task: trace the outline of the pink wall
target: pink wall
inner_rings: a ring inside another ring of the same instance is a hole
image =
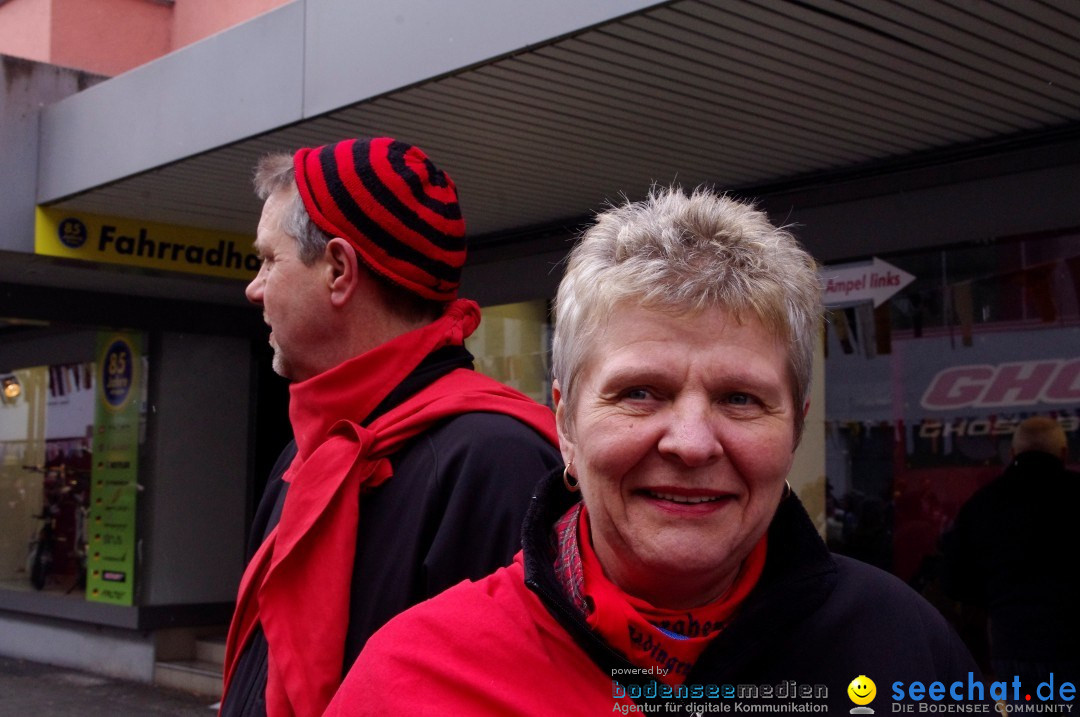
[[[293,0],[230,0],[226,2],[219,0],[182,0],[175,3],[172,36],[172,45],[171,49],[175,50],[292,1]]]
[[[0,53],[13,56],[47,63],[50,58],[50,21],[52,5],[52,0],[10,0],[0,6]]]
[[[115,75],[161,56],[170,50],[171,7],[146,0],[53,0],[53,10],[51,63],[78,68],[106,75]]]
[[[0,53],[84,70],[111,77],[292,1],[287,0],[180,0],[171,5],[150,0],[8,0],[0,4]]]

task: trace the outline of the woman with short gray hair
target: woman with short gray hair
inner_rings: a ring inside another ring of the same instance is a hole
[[[643,202],[628,202],[602,212],[571,254],[556,300],[553,397],[565,468],[540,483],[523,530],[523,550],[512,565],[476,583],[462,583],[396,618],[371,638],[327,714],[587,715],[641,710],[690,713],[706,702],[754,703],[757,709],[843,713],[907,700],[906,684],[965,679],[978,668],[939,614],[898,580],[874,568],[829,553],[787,480],[806,411],[813,351],[823,312],[815,263],[791,236],[748,203],[706,191],[655,188]]]

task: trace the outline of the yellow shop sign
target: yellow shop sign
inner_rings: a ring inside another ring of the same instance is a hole
[[[41,255],[142,267],[248,280],[258,271],[260,262],[252,248],[253,240],[251,236],[64,211],[38,207],[36,211],[35,232],[35,253]]]

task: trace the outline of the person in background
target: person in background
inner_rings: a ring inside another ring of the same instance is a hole
[[[762,685],[765,691],[743,703],[811,702],[830,714],[848,713],[856,691],[860,711],[886,711],[895,682],[965,679],[978,670],[964,646],[938,612],[899,580],[873,567],[830,553],[786,480],[803,430],[815,343],[821,329],[821,290],[814,262],[787,231],[775,227],[751,205],[702,189],[692,192],[655,188],[647,199],[604,210],[573,250],[556,298],[553,395],[564,467],[543,479],[526,518],[522,550],[511,565],[478,582],[465,582],[393,619],[369,641],[331,704],[327,715],[445,714],[464,715],[594,715],[633,711],[654,701],[651,711],[684,712],[686,705],[734,700],[724,686]],[[864,677],[878,680],[876,694]]]
[[[1001,475],[976,492],[961,508],[951,530],[942,539],[945,566],[943,581],[946,592],[960,602],[987,610],[991,665],[997,679],[1019,676],[1027,690],[1033,691],[1053,673],[1056,685],[1066,680],[1077,686],[1080,675],[1080,585],[1076,567],[1080,549],[1080,528],[1075,509],[1080,503],[1080,474],[1067,470],[1068,444],[1062,425],[1051,417],[1035,416],[1022,420],[1012,438],[1010,464]]]
[[[559,464],[552,411],[472,370],[472,357],[462,344],[481,321],[476,303],[455,297],[467,248],[455,184],[419,148],[390,138],[362,138],[262,159],[254,175],[257,194],[265,201],[254,244],[263,264],[245,294],[262,309],[270,331],[274,370],[291,381],[289,413],[295,439],[278,460],[257,512],[251,542],[254,550],[242,580],[227,643],[222,715],[320,716],[367,638],[396,613],[466,578],[479,578],[508,563],[517,549],[521,523],[536,476]]]

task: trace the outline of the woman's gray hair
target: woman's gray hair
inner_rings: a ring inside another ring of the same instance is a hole
[[[820,284],[815,261],[784,228],[773,227],[764,213],[748,204],[700,187],[688,196],[680,187],[653,188],[645,201],[624,203],[600,213],[570,254],[556,298],[553,346],[553,375],[569,408],[573,408],[574,387],[596,333],[621,302],[632,302],[650,309],[682,313],[717,307],[733,313],[738,320],[756,319],[787,344],[795,405],[796,440],[802,433],[804,403],[809,395],[813,355],[823,313]]]
[[[289,204],[283,212],[279,229],[296,240],[299,259],[306,265],[310,266],[322,255],[331,237],[318,227],[312,220],[303,203],[296,186],[294,165],[292,155],[285,153],[273,153],[262,157],[256,166],[253,182],[257,196],[264,201],[272,194],[283,189],[290,194]]]

